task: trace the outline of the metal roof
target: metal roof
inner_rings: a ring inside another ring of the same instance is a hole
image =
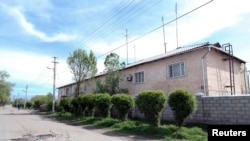
[[[138,61],[137,62],[126,65],[125,69],[139,65],[146,63],[152,62],[158,60],[169,57],[193,51],[201,48],[210,47],[218,50],[222,52],[223,53],[228,54],[227,52],[222,49],[220,44],[218,43],[210,44],[212,43],[206,42],[204,43],[202,43],[188,46],[180,47],[178,48],[163,54],[158,55],[145,59]],[[101,73],[96,75],[95,77],[97,77],[101,76],[105,74],[105,72],[103,72]],[[72,84],[69,84],[59,87],[60,88],[68,86],[73,84],[75,83],[70,83]],[[234,56],[233,57],[239,60],[244,63],[246,62]]]
[[[124,68],[129,68],[134,66],[146,63],[154,61],[165,58],[176,55],[192,51],[198,49],[198,48],[207,47],[210,45],[212,45],[208,43],[210,42],[207,42],[199,44],[189,46],[181,47],[178,48],[173,50],[166,53],[155,56],[145,59],[141,60],[131,64],[129,64]]]

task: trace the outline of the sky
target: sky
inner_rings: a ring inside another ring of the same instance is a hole
[[[73,82],[73,76],[66,62],[68,56],[75,50],[79,48],[83,49],[88,53],[92,50],[97,58],[98,74],[104,70],[103,63],[106,55],[112,52],[119,54],[120,60],[126,63],[131,63],[157,55],[165,53],[163,28],[165,33],[166,51],[170,51],[180,47],[206,42],[223,44],[230,43],[233,48],[233,54],[246,62],[246,66],[250,69],[250,57],[249,53],[250,35],[250,0],[153,0],[81,0],[0,0],[0,70],[9,72],[10,76],[7,80],[15,85],[12,92],[12,98],[25,98],[25,89],[28,85],[27,94],[28,98],[37,95],[46,94],[53,91],[53,57],[57,57],[56,72],[56,88]],[[181,18],[175,21],[176,16]]]

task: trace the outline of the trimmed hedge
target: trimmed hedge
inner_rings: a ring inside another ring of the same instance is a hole
[[[119,118],[123,121],[127,120],[128,115],[129,111],[133,108],[134,104],[134,100],[133,100],[132,96],[129,96],[131,95],[120,93],[122,94],[117,94],[113,95],[111,101],[114,106],[118,112],[119,116]]]
[[[107,93],[101,93],[97,94],[94,95],[96,95],[95,98],[95,107],[98,111],[99,116],[104,117],[110,117],[111,101],[111,96]]]
[[[72,106],[71,102],[72,98],[65,98],[59,101],[61,102],[59,104],[62,109],[63,112],[71,112]]]
[[[196,102],[196,98],[195,97],[189,90],[185,89],[177,89],[172,92],[171,92],[168,100],[168,104],[171,108],[173,112],[176,123],[178,127],[179,127],[183,126],[185,119],[189,116],[195,111],[197,106]]]
[[[95,108],[95,101],[96,95],[94,94],[87,94],[83,96],[81,100],[81,105],[84,110],[85,115],[90,116],[94,116]]]
[[[84,96],[78,95],[80,96],[77,96],[73,98],[72,98],[71,102],[72,106],[72,112],[76,115],[81,115],[83,110],[82,109],[81,101],[83,97]]]
[[[136,105],[138,108],[140,112],[144,113],[144,116],[147,122],[152,126],[159,126],[160,124],[161,114],[166,103],[166,98],[164,92],[159,90],[147,90],[142,92],[141,92],[136,99]]]

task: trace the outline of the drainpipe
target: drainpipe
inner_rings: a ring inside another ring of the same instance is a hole
[[[205,73],[205,69],[204,62],[206,55],[211,51],[211,47],[209,44],[208,49],[208,51],[204,54],[201,60],[202,65],[202,69],[203,83],[203,92],[205,96],[207,96],[206,89],[206,84],[205,77],[206,79]]]

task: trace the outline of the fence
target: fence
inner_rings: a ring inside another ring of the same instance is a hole
[[[187,119],[186,122],[194,123],[213,124],[250,124],[250,95],[224,96],[204,96],[200,94],[196,94],[197,104],[197,109],[192,116]],[[173,113],[169,106],[167,105],[162,114],[162,119],[166,121],[173,121]],[[143,114],[139,112],[137,108],[134,108],[132,112],[132,116],[135,117],[143,118]]]

